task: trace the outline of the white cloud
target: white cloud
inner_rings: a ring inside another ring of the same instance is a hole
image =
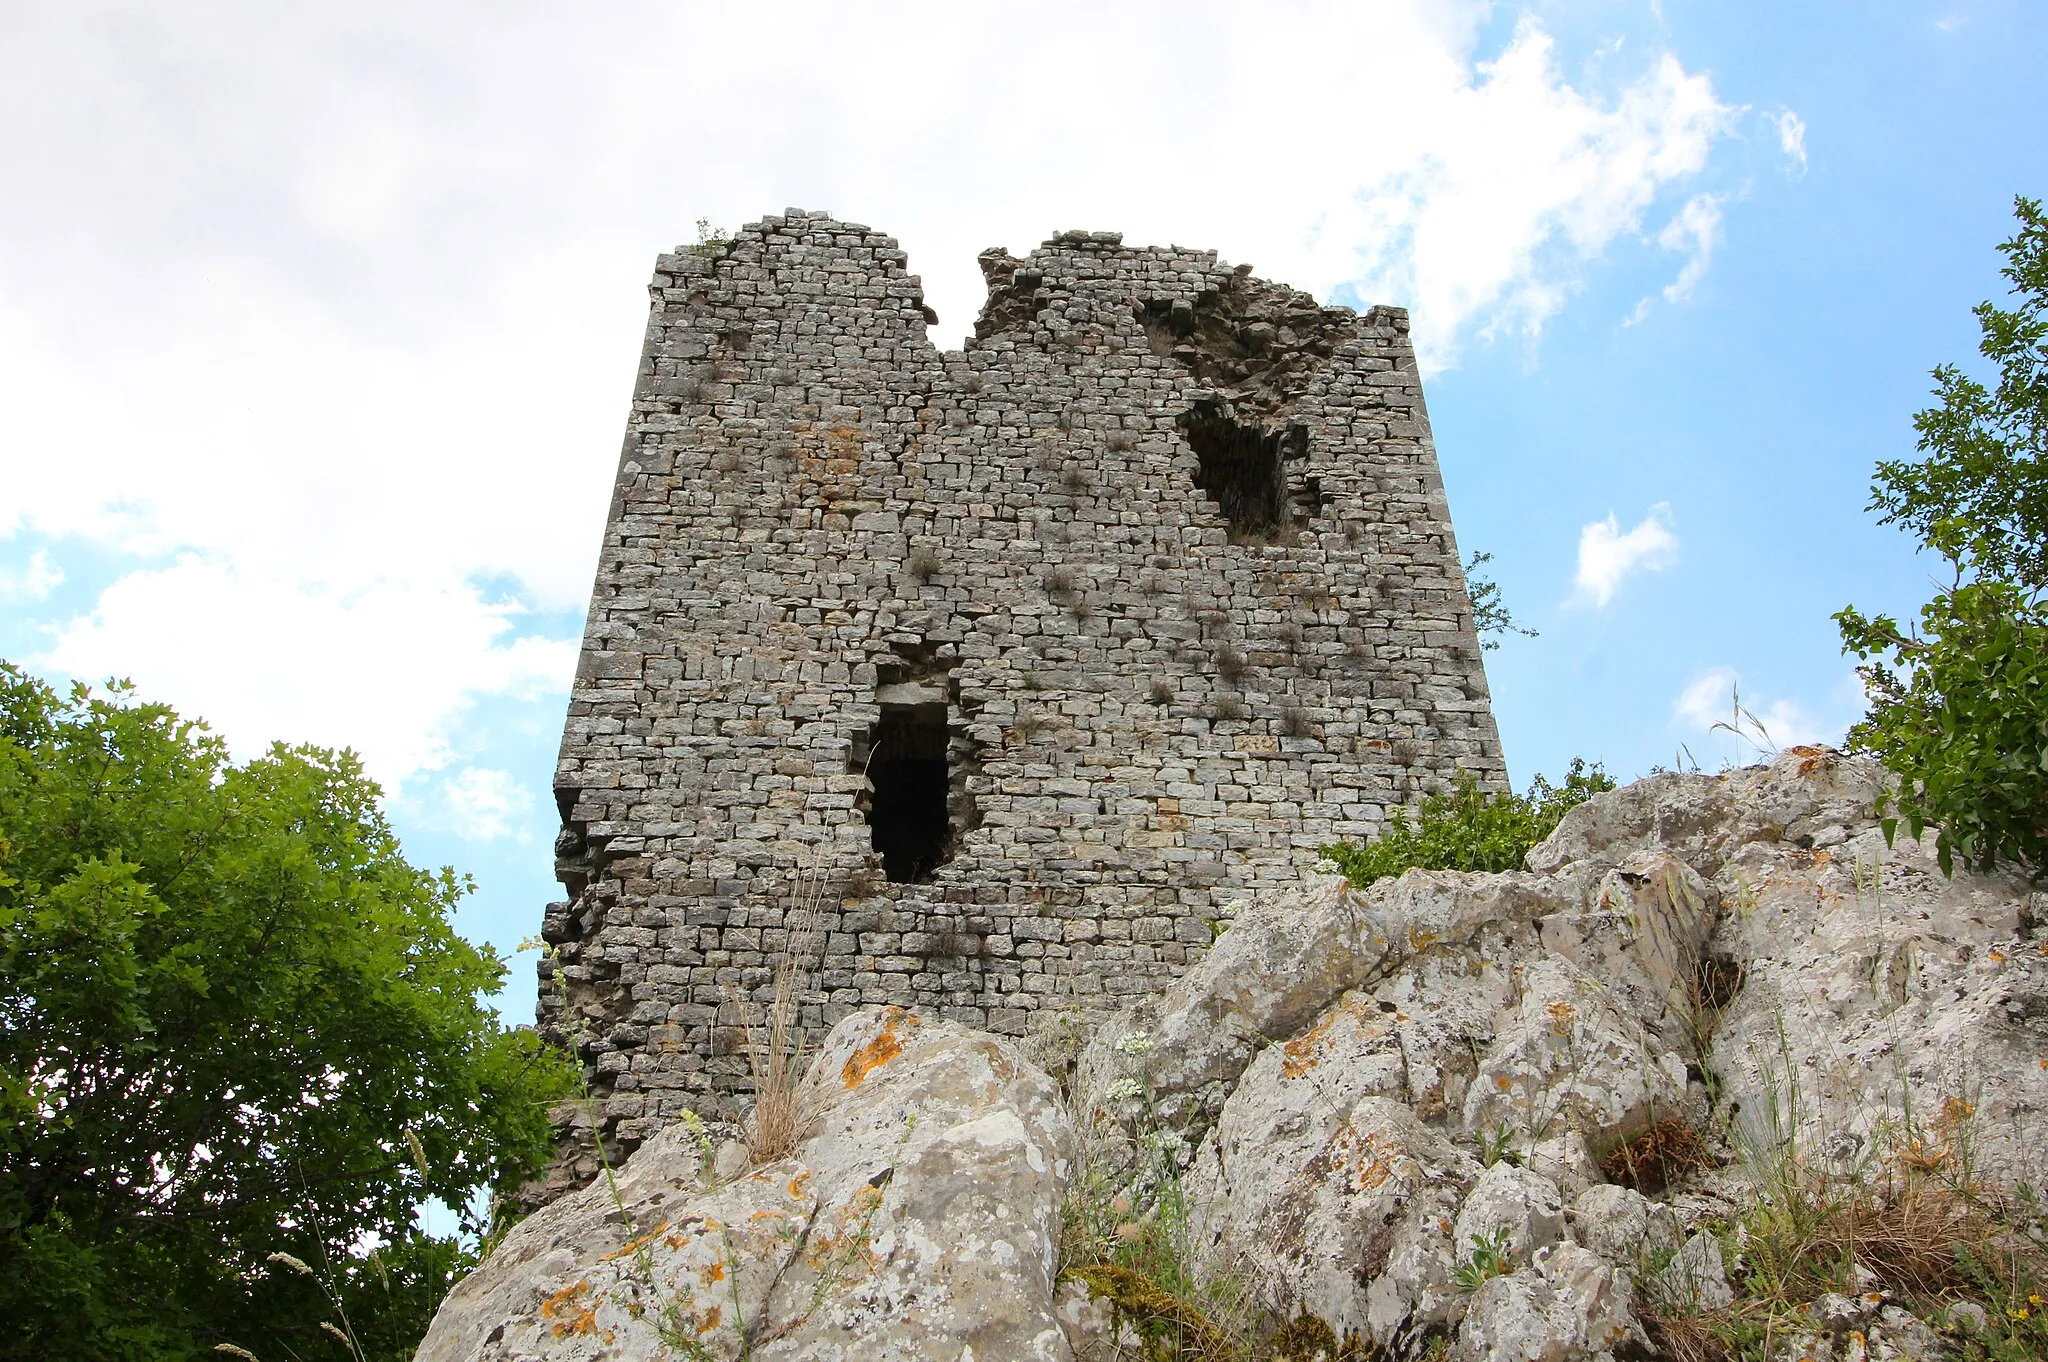
[[[66,579],[63,571],[51,558],[46,550],[38,548],[32,552],[24,566],[19,569],[0,567],[0,602],[45,600]]]
[[[363,754],[371,775],[393,789],[417,773],[442,767],[454,758],[449,729],[481,696],[532,696],[565,689],[574,665],[574,645],[560,640],[509,637],[518,608],[485,600],[472,588],[389,578],[346,587],[250,573],[230,564],[186,554],[170,566],[131,572],[106,589],[92,612],[63,624],[43,664],[87,680],[132,676],[149,698],[169,700],[189,715],[206,719],[244,757],[276,740],[352,747]]]
[[[1425,364],[1439,368],[1479,337],[1538,334],[1614,242],[1690,194],[1734,113],[1672,53],[1617,46],[1573,84],[1546,29],[1526,18],[1502,49],[1481,48],[1489,7],[1480,1],[1273,6],[1254,24],[1223,2],[1041,5],[1026,24],[991,6],[674,6],[631,0],[564,13],[482,3],[280,6],[233,0],[168,7],[84,0],[21,10],[0,47],[0,240],[1,537],[28,529],[173,563],[126,576],[58,636],[54,665],[127,675],[240,733],[353,742],[393,781],[451,760],[446,733],[472,705],[540,672],[564,678],[573,638],[506,643],[510,615],[471,583],[508,578],[537,609],[573,613],[586,601],[656,252],[688,237],[699,216],[734,225],[788,205],[823,208],[894,231],[911,253],[949,340],[965,332],[984,295],[974,255],[993,243],[1023,250],[1065,226],[1116,227],[1131,241],[1200,243],[1326,297],[1337,288],[1412,307]]]
[[[516,821],[533,808],[533,797],[509,770],[470,766],[441,781],[440,794],[444,822],[457,836],[474,840],[491,840],[510,833]]]
[[[1641,521],[1624,533],[1612,512],[1604,520],[1584,524],[1580,537],[1574,599],[1604,609],[1628,575],[1641,571],[1660,570],[1675,561],[1678,543],[1668,503],[1656,503]]]
[[[1659,234],[1658,243],[1669,251],[1685,253],[1688,257],[1677,278],[1662,291],[1666,302],[1677,303],[1687,300],[1707,269],[1722,232],[1724,195],[1700,194],[1692,197]]]
[[[1803,175],[1807,169],[1808,157],[1805,142],[1807,128],[1803,118],[1787,108],[1770,118],[1777,132],[1781,152],[1795,165],[1797,175]]]
[[[1843,726],[1832,726],[1795,702],[1780,698],[1761,703],[1755,695],[1742,696],[1740,674],[1731,667],[1717,667],[1700,674],[1680,695],[1674,704],[1673,717],[1731,756],[1749,759],[1788,746],[1819,743],[1840,743]]]
[[[1534,335],[1579,286],[1587,266],[1619,238],[1637,231],[1646,212],[1664,190],[1699,173],[1734,112],[1716,100],[1707,77],[1688,75],[1673,57],[1663,56],[1607,105],[1587,97],[1562,81],[1552,39],[1532,20],[1525,20],[1506,53],[1476,65],[1471,82],[1441,103],[1435,128],[1425,113],[1411,126],[1418,141],[1409,159],[1357,191],[1348,212],[1332,213],[1323,232],[1335,231],[1363,267],[1357,288],[1365,296],[1412,301],[1426,368],[1452,363],[1469,336]]]

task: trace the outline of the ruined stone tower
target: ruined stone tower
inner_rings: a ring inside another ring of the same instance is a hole
[[[657,261],[648,329],[558,767],[558,870],[570,897],[546,913],[541,1022],[584,1057],[607,1127],[628,1147],[685,1107],[728,1112],[746,1081],[733,991],[764,992],[795,914],[818,928],[806,1017],[827,1023],[860,1002],[893,1001],[1016,1034],[1042,1009],[1103,1005],[1162,985],[1202,951],[1244,889],[1314,864],[1320,844],[1375,834],[1388,809],[1467,775],[1501,789],[1504,766],[1403,310],[1331,308],[1201,251],[1126,247],[1114,233],[1063,232],[1025,259],[983,252],[990,297],[963,352],[935,348],[920,284],[894,240],[865,227],[798,210]]]

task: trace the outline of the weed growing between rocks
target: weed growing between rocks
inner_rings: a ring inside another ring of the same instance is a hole
[[[1113,1332],[1107,1357],[1122,1362],[1278,1362],[1322,1356],[1325,1362],[1364,1357],[1357,1344],[1342,1350],[1319,1320],[1276,1321],[1255,1300],[1247,1278],[1231,1264],[1212,1260],[1191,1232],[1192,1208],[1182,1178],[1193,1152],[1182,1136],[1160,1119],[1150,1090],[1141,1078],[1128,1075],[1111,1084],[1105,1094],[1106,1107],[1076,1114],[1083,1146],[1062,1212],[1058,1276],[1085,1284],[1091,1293],[1112,1303]],[[1120,1054],[1135,1061],[1152,1050],[1151,1037],[1136,1031],[1119,1043]]]
[[[1510,1245],[1510,1232],[1504,1227],[1476,1240],[1466,1260],[1456,1270],[1456,1281],[1461,1290],[1468,1292],[1475,1291],[1489,1279],[1510,1274],[1516,1268],[1515,1255]]]
[[[1402,807],[1391,810],[1389,824],[1379,837],[1369,844],[1331,843],[1320,852],[1359,889],[1409,869],[1496,871],[1520,869],[1528,851],[1546,838],[1571,808],[1616,786],[1600,766],[1573,759],[1562,786],[1553,787],[1539,774],[1524,795],[1484,793],[1469,778],[1454,792],[1426,796],[1412,825]]]
[[[801,991],[818,948],[818,919],[828,885],[822,868],[814,867],[799,877],[786,923],[786,934],[765,1016],[758,1025],[750,1021],[751,1003],[736,991],[732,996],[746,1030],[746,1050],[754,1085],[754,1105],[746,1120],[743,1136],[751,1165],[761,1166],[790,1156],[820,1116],[824,1095],[803,1080],[809,1056],[808,1038],[800,1024]]]
[[[2024,1183],[2000,1185],[1981,1176],[1974,1156],[1979,1120],[1973,1103],[1953,1095],[1926,1121],[1909,1109],[1888,1114],[1851,1164],[1801,1144],[1799,1085],[1786,1075],[1775,1080],[1768,1109],[1732,1131],[1747,1191],[1730,1216],[1711,1228],[1730,1283],[1716,1293],[1673,1288],[1675,1262],[1652,1263],[1645,1285],[1656,1306],[1644,1318],[1664,1351],[1681,1362],[1717,1362],[1738,1358],[1862,1358],[1873,1330],[1884,1333],[1890,1355],[1962,1358],[1977,1362],[2020,1362],[2048,1358],[2048,1221],[2036,1189]],[[1850,1142],[1828,1141],[1836,1153]]]

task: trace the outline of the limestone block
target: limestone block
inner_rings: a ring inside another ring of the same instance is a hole
[[[1474,1292],[1456,1338],[1452,1355],[1461,1362],[1493,1362],[1509,1358],[1529,1362],[1572,1362],[1577,1358],[1610,1362],[1619,1348],[1647,1343],[1633,1312],[1633,1293],[1628,1275],[1581,1246],[1567,1242],[1539,1251],[1530,1267],[1486,1281]]]
[[[1399,1100],[1366,1094],[1338,1107],[1318,1099],[1334,1090],[1294,1082],[1277,1062],[1248,1073],[1200,1150],[1187,1181],[1198,1241],[1221,1262],[1244,1262],[1270,1303],[1308,1310],[1340,1333],[1357,1331],[1384,1345],[1405,1327],[1447,1320],[1456,1296],[1453,1220],[1464,1189],[1479,1177],[1479,1164],[1424,1125]]]
[[[1469,1258],[1481,1243],[1501,1244],[1518,1261],[1528,1263],[1536,1251],[1556,1242],[1564,1233],[1565,1219],[1560,1192],[1555,1183],[1539,1174],[1503,1161],[1486,1167],[1459,1210],[1455,1224],[1455,1254],[1461,1262]]]
[[[789,1160],[708,1183],[704,1153],[687,1124],[670,1125],[624,1163],[613,1186],[603,1178],[529,1216],[443,1303],[418,1354],[424,1360],[669,1358],[678,1338],[707,1358],[1010,1357],[1062,1362],[1072,1356],[1054,1309],[1053,1255],[1074,1137],[1055,1085],[1002,1041],[949,1022],[925,1020],[899,1009],[867,1008],[849,1015],[833,1029],[806,1073],[806,1092],[822,1113]]]

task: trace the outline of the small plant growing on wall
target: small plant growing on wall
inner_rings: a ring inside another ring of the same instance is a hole
[[[1050,716],[1041,713],[1033,712],[1020,715],[1013,726],[1012,730],[1022,742],[1030,742],[1058,727],[1058,721]]]
[[[1210,710],[1211,719],[1216,722],[1236,721],[1244,718],[1247,711],[1243,701],[1235,695],[1218,695],[1212,702]]]
[[[1218,674],[1227,681],[1234,682],[1242,678],[1248,670],[1250,664],[1245,654],[1233,645],[1225,643],[1216,650],[1215,659]]]
[[[695,222],[696,242],[687,249],[697,256],[714,259],[723,256],[730,247],[733,235],[730,230],[713,226],[708,218],[701,217]]]
[[[1283,735],[1292,738],[1300,738],[1312,736],[1314,727],[1311,717],[1306,709],[1298,705],[1289,705],[1282,709],[1280,720],[1280,728]]]
[[[1090,490],[1094,485],[1094,477],[1088,470],[1078,465],[1069,465],[1062,471],[1060,480],[1063,488],[1072,493],[1081,493]]]
[[[913,555],[907,563],[909,574],[921,584],[928,584],[942,569],[942,561],[936,553],[929,551],[923,551]]]
[[[1152,704],[1163,706],[1170,704],[1175,696],[1175,689],[1171,681],[1164,678],[1157,678],[1151,682],[1148,694]]]
[[[1064,566],[1056,566],[1047,571],[1044,578],[1044,583],[1047,594],[1056,600],[1061,600],[1073,595],[1077,586],[1077,578],[1072,569]]]
[[[1117,433],[1106,437],[1106,447],[1110,452],[1121,453],[1132,452],[1136,447],[1136,441],[1134,437],[1124,433]]]

